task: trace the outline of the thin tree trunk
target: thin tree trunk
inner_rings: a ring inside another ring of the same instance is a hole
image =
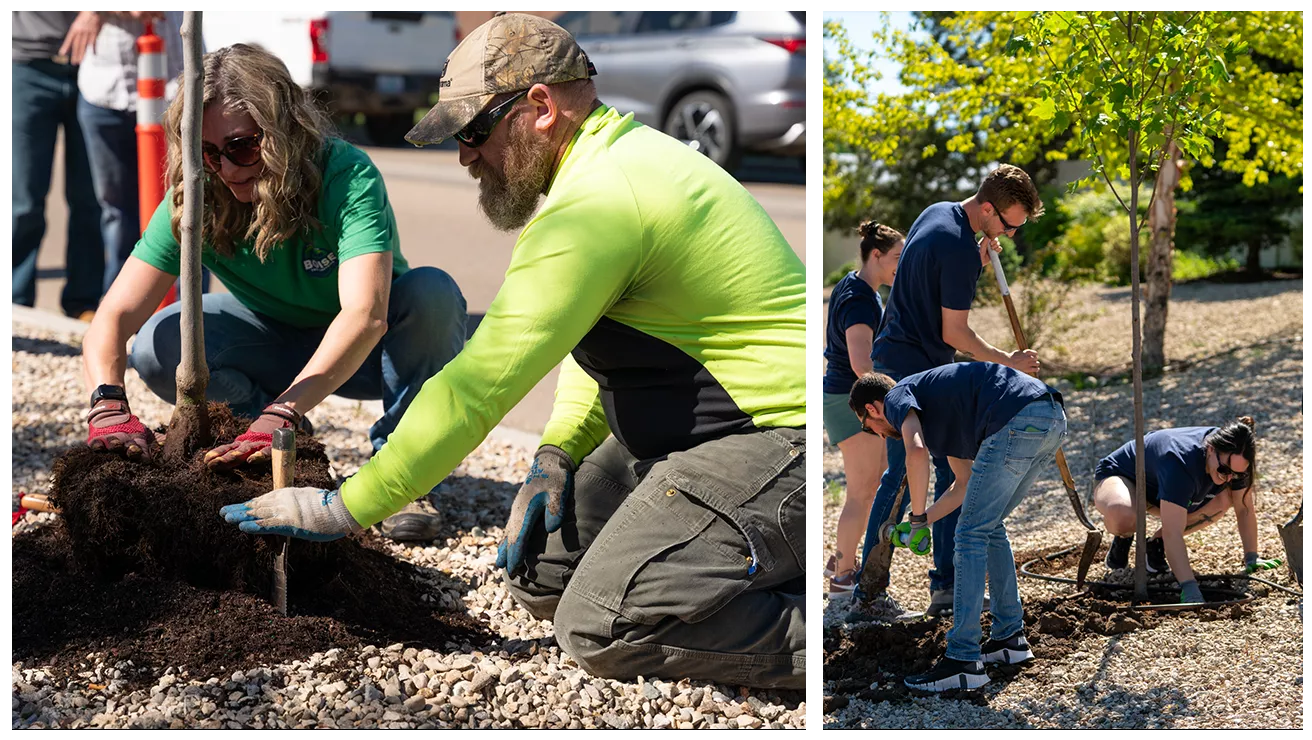
[[[1129,134],[1130,209],[1130,232],[1132,299],[1132,361],[1135,450],[1135,503],[1136,515],[1134,597],[1136,601],[1147,601],[1146,540],[1146,506],[1144,440],[1145,426],[1143,404],[1143,377],[1140,305],[1139,235],[1137,214],[1139,177],[1137,160],[1139,140],[1137,131]]]
[[[1249,240],[1246,264],[1246,271],[1251,275],[1256,275],[1262,272],[1261,261],[1261,252],[1263,243],[1261,239],[1256,237]]]
[[[1149,214],[1149,224],[1152,237],[1148,265],[1147,303],[1144,320],[1144,344],[1143,367],[1150,374],[1158,374],[1166,363],[1164,344],[1172,282],[1173,238],[1176,220],[1174,193],[1180,178],[1179,150],[1173,140],[1168,140],[1167,152],[1157,176],[1152,210]]]
[[[181,239],[180,284],[182,353],[176,376],[176,404],[166,441],[165,456],[175,460],[187,460],[199,449],[212,443],[205,393],[209,377],[205,359],[201,303],[201,221],[203,210],[203,178],[201,164],[201,129],[203,86],[201,12],[186,11],[181,31],[184,57],[183,90],[184,109],[181,121],[183,188],[183,214],[180,224]]]

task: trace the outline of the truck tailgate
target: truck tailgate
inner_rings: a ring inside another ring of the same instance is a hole
[[[449,53],[454,49],[456,25],[453,13],[426,11],[331,11],[327,14],[329,66],[340,71],[397,74],[439,74]]]

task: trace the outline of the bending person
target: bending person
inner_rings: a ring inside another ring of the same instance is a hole
[[[465,337],[466,303],[452,278],[434,267],[410,268],[401,252],[395,219],[380,172],[362,151],[330,134],[330,125],[276,57],[256,47],[238,44],[205,55],[202,148],[205,171],[202,260],[230,292],[203,296],[205,358],[209,369],[208,398],[229,403],[235,414],[256,419],[236,441],[207,452],[206,463],[218,469],[267,458],[274,429],[307,426],[303,415],[331,393],[357,399],[383,399],[384,413],[368,433],[374,450],[379,450],[423,385],[460,351]],[[85,379],[92,392],[88,444],[148,456],[155,448],[153,434],[131,413],[123,384],[129,362],[156,396],[175,402],[175,373],[181,357],[180,303],[152,314],[180,270],[179,224],[182,212],[181,126],[183,95],[166,110],[165,128],[169,146],[168,192],[101,305],[84,341]],[[134,333],[138,335],[129,355],[123,348]],[[420,539],[432,539],[434,532],[416,532]]]
[[[1204,601],[1189,561],[1184,536],[1213,524],[1233,507],[1243,551],[1246,572],[1279,567],[1279,559],[1262,559],[1259,554],[1254,488],[1255,472],[1255,432],[1252,418],[1242,417],[1221,427],[1192,427],[1157,430],[1144,436],[1147,513],[1160,519],[1161,526],[1146,543],[1146,563],[1150,574],[1171,571],[1182,589],[1182,603],[1198,603]],[[1103,515],[1105,527],[1114,537],[1105,559],[1109,569],[1126,568],[1134,539],[1136,516],[1134,500],[1136,456],[1133,439],[1099,462],[1095,470],[1094,507]]]

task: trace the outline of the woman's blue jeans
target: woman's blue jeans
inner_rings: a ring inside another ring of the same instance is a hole
[[[335,391],[335,395],[362,400],[383,399],[384,413],[368,432],[375,452],[379,450],[425,382],[443,368],[463,348],[467,323],[466,303],[456,283],[446,272],[433,267],[414,267],[393,281],[388,306],[387,331],[357,372]],[[267,404],[289,387],[317,349],[327,328],[297,328],[251,311],[229,293],[203,295],[205,353],[210,375],[206,395],[209,400],[228,402],[235,414],[256,418]],[[175,303],[153,316],[138,333],[129,362],[155,394],[171,403],[175,403],[176,371],[181,356],[180,303]]]

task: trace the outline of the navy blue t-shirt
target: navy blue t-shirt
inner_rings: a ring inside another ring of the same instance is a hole
[[[952,362],[955,356],[955,349],[943,341],[942,309],[970,310],[982,266],[976,241],[964,208],[956,202],[942,202],[930,206],[917,219],[907,234],[897,273],[885,310],[885,319],[874,344],[872,356],[875,365],[885,367],[902,377]]]
[[[828,316],[826,348],[823,354],[828,363],[822,387],[825,393],[848,394],[858,378],[851,366],[846,336],[847,329],[860,323],[871,326],[872,335],[878,331],[883,311],[883,303],[876,291],[853,271],[839,281],[831,293]]]
[[[1158,506],[1163,499],[1185,508],[1191,512],[1199,509],[1224,489],[1225,485],[1217,486],[1206,472],[1206,449],[1205,438],[1217,427],[1189,427],[1154,431],[1145,435],[1145,488],[1147,501]],[[1101,480],[1114,475],[1135,481],[1135,459],[1134,440],[1130,440],[1114,452],[1101,460],[1095,468],[1095,479]]]
[[[1037,379],[1006,366],[987,362],[971,362],[949,364],[909,376],[897,383],[884,399],[884,416],[899,431],[910,410],[915,409],[920,419],[925,443],[932,455],[974,459],[983,441],[1000,430],[1027,404],[1051,394],[1058,403],[1062,403],[1061,393]]]

